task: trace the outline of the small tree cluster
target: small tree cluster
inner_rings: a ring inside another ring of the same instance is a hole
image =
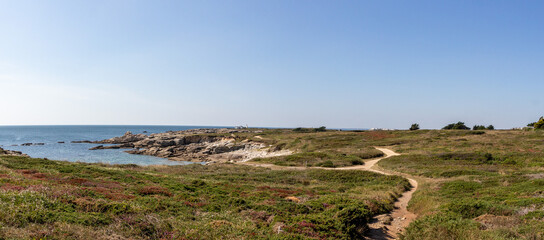
[[[324,126],[322,126],[318,128],[315,128],[315,131],[318,132],[322,132],[326,131],[326,127]]]
[[[475,125],[472,130],[494,130],[494,126],[492,125],[487,126],[487,127],[483,125]]]
[[[303,133],[312,132],[324,132],[326,131],[326,127],[324,126],[322,126],[318,128],[303,128],[299,127],[292,130],[295,132],[305,132]]]
[[[415,130],[419,130],[420,129],[419,124],[415,123],[413,124],[412,124],[410,128],[409,129],[409,130],[414,131]]]
[[[470,130],[470,128],[466,126],[464,122],[456,122],[458,123],[453,123],[446,126],[442,129],[449,130]]]
[[[544,129],[544,117],[542,117],[534,124],[534,128],[537,129]]]
[[[472,129],[473,130],[484,130],[487,128],[483,125],[474,125]]]

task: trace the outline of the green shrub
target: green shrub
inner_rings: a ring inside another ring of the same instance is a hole
[[[294,129],[293,128],[293,132],[311,132],[310,129],[306,128],[303,128],[299,127]]]
[[[324,162],[323,162],[317,165],[319,166],[329,168],[334,168],[335,166],[333,162],[329,160]]]
[[[363,161],[359,160],[353,160],[351,161],[352,165],[362,165],[365,163]]]
[[[492,154],[490,153],[485,153],[482,160],[483,163],[488,163],[494,160],[494,158]]]
[[[472,129],[473,130],[486,130],[486,127],[483,125],[474,125]]]
[[[306,133],[315,132],[324,132],[326,131],[326,127],[324,126],[322,126],[318,128],[303,128],[299,127],[292,130],[292,131],[297,132],[302,132]]]
[[[502,205],[495,204],[487,201],[477,200],[471,199],[467,199],[457,200],[451,203],[447,204],[445,208],[449,211],[456,213],[465,218],[474,218],[484,214],[502,215],[506,215],[511,214],[511,210],[507,209]]]
[[[364,237],[363,233],[367,230],[368,226],[367,224],[370,220],[372,216],[370,211],[367,206],[350,206],[343,209],[337,214],[337,218],[340,226],[338,227],[342,232],[346,234],[352,239],[361,239]]]
[[[318,132],[325,132],[326,131],[326,127],[324,126],[322,126],[318,128],[315,128],[315,131]]]
[[[444,127],[443,129],[448,130],[470,130],[470,128],[466,126],[464,122],[462,122],[458,121],[460,122],[450,124]]]
[[[420,129],[419,124],[415,123],[413,124],[412,124],[409,130],[414,131],[415,130],[419,130]]]

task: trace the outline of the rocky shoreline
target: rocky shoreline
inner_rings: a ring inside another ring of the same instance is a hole
[[[23,153],[19,151],[6,150],[2,148],[0,148],[0,155],[18,156],[29,157],[28,155]]]
[[[241,139],[236,136],[237,133],[259,133],[259,130],[237,129],[193,129],[182,131],[171,131],[163,133],[147,134],[134,134],[130,132],[126,132],[123,136],[97,141],[73,141],[73,143],[87,143],[102,144],[89,149],[91,150],[110,149],[131,149],[126,151],[128,153],[154,156],[165,158],[176,161],[182,161],[205,162],[209,163],[218,162],[242,162],[259,157],[269,157],[293,154],[288,150],[278,150],[272,149],[264,143],[255,141],[248,139]]]

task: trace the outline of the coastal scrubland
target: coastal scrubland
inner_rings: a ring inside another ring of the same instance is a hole
[[[453,130],[443,131],[391,132],[394,136],[382,142],[403,155],[382,160],[378,164],[383,168],[416,176],[420,184],[408,208],[420,217],[407,228],[404,239],[544,239],[544,131],[525,131],[519,130],[497,131],[472,131]]]
[[[282,166],[291,166],[326,167],[331,168],[358,165],[363,165],[365,160],[384,156],[383,152],[378,150],[373,147],[373,141],[386,137],[388,133],[366,131],[364,132],[349,132],[335,131],[310,133],[301,133],[297,131],[273,130],[275,131],[266,131],[258,135],[260,140],[272,145],[272,150],[290,149],[296,153],[291,155],[266,158],[261,158],[253,159],[254,162],[271,163]]]
[[[357,131],[262,129],[262,131],[228,134],[238,141],[258,141],[271,146],[270,151],[288,149],[294,151],[293,155],[251,160],[285,166],[309,166],[307,170],[275,170],[236,164],[140,167],[133,165],[112,165],[72,163],[13,156],[0,156],[0,238],[13,239],[39,238],[56,239],[121,238],[145,239],[362,239],[372,216],[391,211],[395,200],[411,186],[405,177],[415,178],[420,184],[407,208],[418,215],[417,220],[411,223],[400,238],[405,239],[544,239],[544,130],[424,130],[402,131]],[[370,172],[351,170],[336,171],[310,168],[316,166],[331,168],[364,164],[367,159],[382,156],[373,146],[384,146],[403,155],[382,159],[376,166],[392,174],[387,176]]]
[[[409,226],[401,239],[544,239],[544,130],[434,130],[396,131],[331,132],[285,138],[289,133],[280,137],[268,136],[276,141],[271,144],[293,147],[303,156],[314,151],[323,152],[337,152],[341,149],[356,149],[365,152],[367,146],[385,146],[403,155],[385,159],[379,162],[378,166],[386,171],[408,177],[416,178],[420,184],[409,205],[408,209],[418,215],[418,219]],[[277,158],[257,160],[281,165],[299,165],[303,162],[297,158],[287,161],[294,156],[286,156]],[[337,161],[348,162],[340,157]],[[320,161],[320,157],[313,160]]]
[[[131,165],[111,165],[72,163],[12,156],[0,156],[0,239],[229,239],[347,239],[362,238],[368,223],[373,215],[391,211],[396,198],[409,187],[409,183],[401,177],[380,175],[373,172],[313,170],[303,171],[276,171],[260,168],[230,164],[142,167]]]

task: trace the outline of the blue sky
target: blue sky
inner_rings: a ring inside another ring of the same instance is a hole
[[[416,121],[424,128],[439,128],[451,122],[463,121],[469,124],[492,124],[499,128],[523,126],[544,114],[543,88],[544,84],[544,2],[540,1],[263,1],[123,1],[53,1],[0,1],[0,97],[2,111],[0,125],[23,124],[153,124],[186,125],[240,125],[280,127],[319,126],[350,128],[407,128]]]

